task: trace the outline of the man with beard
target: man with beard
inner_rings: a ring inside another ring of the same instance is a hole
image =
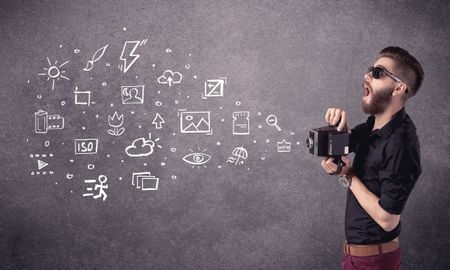
[[[348,188],[346,201],[344,254],[341,264],[342,269],[399,269],[401,262],[401,250],[398,238],[401,226],[400,217],[409,196],[421,172],[419,143],[414,124],[406,112],[404,107],[407,100],[416,94],[422,84],[424,73],[420,63],[404,49],[397,47],[387,47],[381,51],[377,60],[364,76],[362,106],[364,112],[370,115],[365,123],[360,124],[350,130],[350,151],[355,153],[353,163],[346,157],[341,157],[345,164],[341,166],[336,165],[332,157],[325,158],[321,164],[327,173],[339,175],[339,182]],[[324,119],[331,125],[339,123],[338,130],[345,130],[347,126],[347,115],[344,110],[337,108],[328,108]]]

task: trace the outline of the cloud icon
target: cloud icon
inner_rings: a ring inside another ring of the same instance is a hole
[[[131,157],[136,157],[147,156],[151,155],[154,151],[155,142],[154,141],[150,139],[146,140],[144,137],[134,140],[132,144],[125,149],[127,155]]]
[[[177,84],[181,82],[182,78],[182,74],[178,72],[173,72],[170,70],[165,70],[162,76],[158,77],[158,83],[161,84],[169,84],[170,87],[173,84]]]

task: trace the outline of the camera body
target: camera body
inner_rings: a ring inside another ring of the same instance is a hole
[[[316,128],[309,131],[309,135],[306,141],[307,148],[308,148],[310,153],[317,156],[341,156],[349,154],[349,150],[350,134],[346,131],[337,131],[337,128],[334,126],[326,126],[324,127]]]

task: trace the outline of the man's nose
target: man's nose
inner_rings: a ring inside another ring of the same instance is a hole
[[[369,72],[364,75],[364,79],[366,82],[370,82],[373,78],[372,77],[371,72]]]

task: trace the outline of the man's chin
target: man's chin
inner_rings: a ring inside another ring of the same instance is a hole
[[[362,104],[362,109],[364,113],[372,115],[370,114],[373,114],[373,109],[372,109],[370,104],[366,103],[363,99]]]

